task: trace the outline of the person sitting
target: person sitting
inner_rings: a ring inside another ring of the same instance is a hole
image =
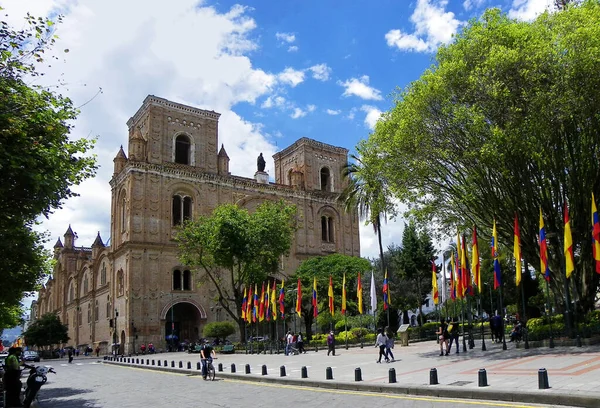
[[[206,381],[208,372],[208,363],[213,361],[211,360],[216,357],[215,351],[209,341],[205,339],[204,345],[201,350],[202,373],[202,378]]]
[[[517,321],[517,322],[511,331],[510,336],[510,342],[517,341],[521,341],[522,337],[522,325],[520,321]]]
[[[20,393],[22,384],[20,380],[21,373],[19,359],[22,350],[21,347],[10,347],[8,356],[5,362],[5,372],[3,378],[4,387],[6,399],[6,407],[19,407],[23,406],[20,400]]]

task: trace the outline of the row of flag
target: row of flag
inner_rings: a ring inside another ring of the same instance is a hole
[[[457,251],[452,253],[451,262],[450,297],[454,300],[463,298],[468,295],[474,295],[473,284],[481,291],[481,279],[477,232],[474,226],[472,240],[472,264],[469,268],[469,259],[467,255],[467,249],[464,235],[457,234]],[[568,207],[565,202],[564,213],[564,241],[565,269],[566,277],[569,278],[574,270],[573,242],[572,238]],[[596,272],[600,274],[600,221],[593,193],[592,194],[591,206],[592,240],[592,249]],[[548,282],[550,279],[550,272],[548,262],[548,246],[542,211],[540,207],[539,232],[539,244],[541,273]],[[518,217],[515,213],[514,222],[514,234],[513,251],[516,272],[515,281],[518,287],[521,281],[522,265],[521,243]],[[498,256],[498,239],[495,219],[492,227],[491,254],[493,259],[494,281],[494,290],[502,285],[502,278]],[[433,263],[432,281],[432,296],[435,304],[439,304],[439,295],[435,263]]]
[[[280,319],[285,317],[285,309],[284,302],[285,296],[284,283],[282,280],[278,297],[276,297],[276,282],[267,282],[265,291],[265,285],[263,282],[260,297],[258,293],[258,287],[255,283],[254,290],[251,284],[248,290],[244,287],[243,298],[241,308],[241,315],[242,319],[249,323],[253,322],[272,321],[276,321],[279,314]],[[384,310],[387,310],[391,301],[387,271],[386,270],[383,283],[383,290]],[[302,289],[301,280],[298,278],[296,294],[295,312],[301,317],[302,311]],[[363,315],[363,291],[360,272],[357,279],[357,294],[358,312]],[[331,276],[329,277],[328,300],[329,311],[333,317],[335,313],[333,281]],[[315,276],[313,283],[311,302],[313,309],[313,317],[318,317],[317,281]],[[342,287],[341,313],[345,315],[347,310],[346,283],[346,276],[344,273]],[[376,291],[374,277],[372,272],[371,283],[371,313],[377,309]]]

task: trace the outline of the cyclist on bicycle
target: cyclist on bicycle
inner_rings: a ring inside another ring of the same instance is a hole
[[[206,380],[207,378],[207,372],[208,364],[211,363],[213,358],[216,358],[216,354],[214,349],[210,344],[208,340],[205,340],[203,345],[201,349],[202,374],[203,379]]]

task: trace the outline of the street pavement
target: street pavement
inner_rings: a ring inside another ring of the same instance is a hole
[[[397,346],[394,350],[396,362],[376,364],[378,349],[371,345],[346,349],[338,344],[335,356],[327,356],[327,349],[309,349],[307,354],[285,356],[281,354],[220,354],[214,365],[222,364],[224,372],[217,372],[217,377],[250,381],[273,382],[293,385],[361,391],[372,391],[390,394],[403,394],[449,398],[506,401],[580,407],[600,407],[600,346],[536,348],[525,350],[522,343],[518,349],[514,343],[507,343],[508,349],[502,350],[502,344],[494,344],[486,340],[487,351],[481,351],[481,342],[477,341],[474,348],[464,352],[461,342],[459,355],[455,347],[449,356],[439,356],[439,346],[434,342],[413,343],[406,347]],[[188,360],[194,372],[199,358],[199,354],[177,353],[160,354],[132,357],[134,363],[103,361],[108,364],[127,364],[148,369],[189,372],[186,368]],[[542,368],[547,370],[549,389],[539,389],[539,372]],[[487,386],[479,386],[480,369],[486,370]],[[430,375],[433,368],[437,371],[438,385],[430,385]],[[395,371],[397,383],[389,383],[390,369]],[[308,378],[301,378],[302,367],[306,367]],[[325,379],[330,366],[333,380]],[[134,359],[143,357],[144,364],[136,364]],[[161,361],[161,367],[152,364],[152,359]],[[236,374],[231,373],[231,364],[235,364]],[[281,376],[281,367],[285,367],[285,377]],[[262,374],[263,365],[267,368],[267,375]],[[355,380],[360,368],[360,381]],[[246,374],[246,365],[250,367],[250,374]],[[164,367],[164,360],[168,360],[168,368]],[[175,361],[175,369],[171,368],[171,361]],[[181,360],[184,369],[178,368]]]

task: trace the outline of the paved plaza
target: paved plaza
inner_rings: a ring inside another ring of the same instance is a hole
[[[322,387],[418,395],[510,401],[571,406],[600,407],[600,346],[537,348],[525,350],[522,345],[517,349],[513,343],[508,343],[508,350],[503,351],[501,344],[486,343],[487,351],[481,351],[481,343],[477,340],[475,348],[464,352],[461,343],[460,354],[455,354],[456,349],[448,356],[439,356],[439,346],[434,342],[414,343],[407,347],[396,346],[394,350],[396,362],[376,364],[377,349],[371,345],[346,349],[343,345],[337,347],[335,356],[327,356],[327,349],[309,349],[307,354],[286,356],[282,354],[220,354],[214,365],[222,364],[224,372],[217,372],[217,376],[258,381],[281,382]],[[186,371],[187,361],[191,363],[192,371],[196,370],[199,355],[184,353],[164,353],[144,357],[144,364],[135,364],[135,356],[133,361],[135,365],[157,369],[158,360],[162,361],[160,369],[165,369],[163,361],[168,360],[168,370]],[[539,389],[539,371],[542,367],[547,370],[550,389]],[[488,386],[479,386],[479,370],[485,368]],[[431,368],[436,368],[439,385],[430,385]],[[389,384],[390,371],[393,367],[397,382]],[[333,380],[326,379],[327,367],[331,367]],[[306,367],[308,378],[301,378],[302,367]],[[236,374],[231,373],[231,364],[235,364]],[[285,377],[281,377],[281,366],[285,367]],[[360,381],[356,381],[358,373],[356,368],[360,369]],[[250,374],[246,374],[246,365],[250,366]],[[267,374],[263,375],[263,365],[267,367]],[[175,368],[171,369],[171,361],[175,361]],[[181,360],[184,369],[178,368]],[[154,358],[156,365],[151,366]]]

